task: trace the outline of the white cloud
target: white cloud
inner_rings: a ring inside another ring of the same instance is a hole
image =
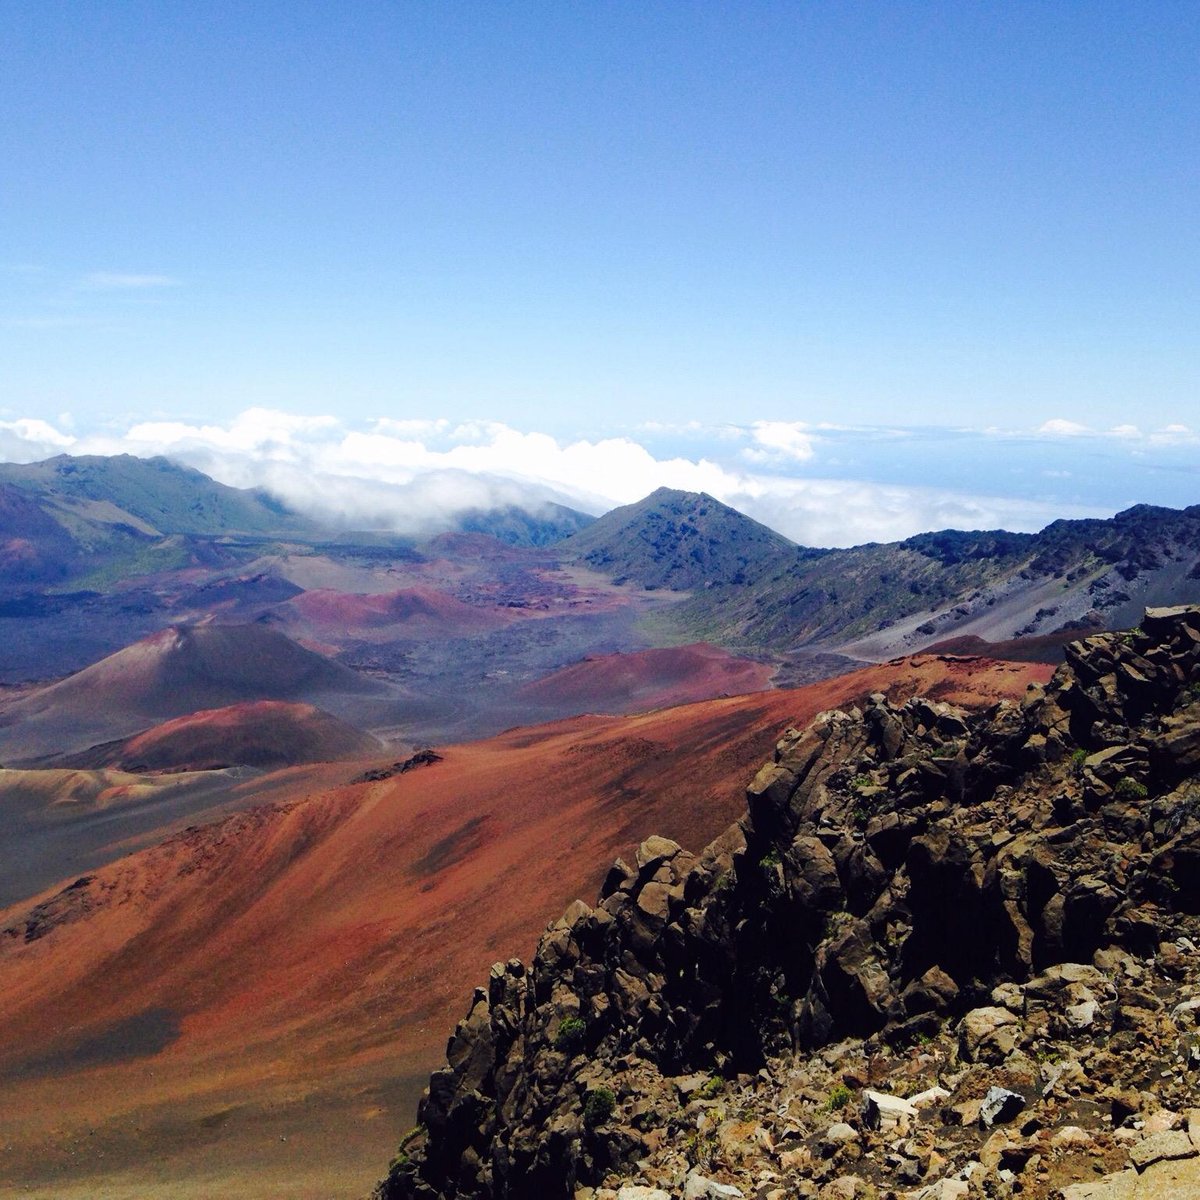
[[[1132,443],[1147,443],[1160,447],[1200,444],[1200,434],[1182,423],[1172,423],[1147,433],[1133,423],[1122,423],[1105,430],[1099,430],[1073,421],[1062,419],[1053,419],[1041,425],[1035,433],[1051,437],[1074,437],[1109,440]]]
[[[745,490],[719,498],[803,545],[844,547],[872,541],[896,541],[922,532],[950,528],[971,530],[1001,528],[1021,532],[1036,531],[1058,517],[1100,516],[1095,510],[1081,506],[1063,506],[984,495],[972,495],[948,489],[880,484],[854,480],[759,478],[748,479]]]
[[[233,486],[262,486],[300,510],[343,525],[420,533],[445,528],[462,509],[559,501],[594,513],[637,500],[661,486],[707,492],[803,544],[837,546],[903,538],[925,530],[950,527],[1034,530],[1059,517],[1101,515],[1097,510],[928,487],[857,480],[798,477],[797,469],[813,460],[818,442],[807,426],[789,422],[757,422],[745,427],[768,458],[769,472],[756,470],[757,464],[678,455],[658,457],[632,437],[561,440],[539,431],[522,431],[500,422],[379,419],[355,429],[331,415],[303,415],[252,407],[224,424],[166,420],[138,422],[119,436],[77,435],[38,418],[0,421],[0,456],[26,462],[60,452],[166,454]]]
[[[756,421],[749,428],[754,445],[743,451],[743,456],[751,461],[763,463],[778,462],[801,462],[810,460],[814,454],[814,437],[807,424],[802,422]]]
[[[1060,418],[1055,418],[1047,421],[1036,431],[1041,434],[1055,436],[1078,436],[1092,433],[1091,429],[1085,425],[1073,421]]]
[[[133,446],[155,448],[154,453],[176,452],[185,453],[191,450],[208,449],[293,458],[298,444],[317,435],[325,435],[340,428],[336,417],[326,415],[308,416],[261,408],[251,408],[241,413],[226,427],[215,425],[198,426],[178,421],[144,422],[131,427],[124,439]]]
[[[39,418],[19,418],[11,421],[0,421],[0,458],[7,461],[22,462],[34,462],[54,455],[72,450],[76,442],[75,438]]]
[[[1200,445],[1200,433],[1182,424],[1170,424],[1147,435],[1147,440],[1156,446]]]
[[[430,437],[443,434],[451,428],[451,422],[444,418],[432,419],[395,419],[386,417],[375,419],[374,424],[375,431],[383,434],[400,437]]]

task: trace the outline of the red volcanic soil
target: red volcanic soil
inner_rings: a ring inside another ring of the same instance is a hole
[[[531,953],[539,932],[576,897],[592,898],[612,858],[658,832],[697,850],[744,811],[744,787],[785,727],[874,691],[930,692],[963,703],[1020,695],[1047,667],[924,655],[799,689],[725,698],[628,718],[583,717],[443,750],[444,761],[377,782],[335,788],[195,828],[0,915],[0,1121],[6,1129],[0,1181],[44,1196],[362,1196],[381,1174],[428,1071],[441,1060],[448,1032],[493,961]]]
[[[676,705],[719,695],[734,695],[767,690],[774,668],[762,663],[736,657],[724,649],[703,642],[679,647],[590,657],[520,687],[517,694],[522,701],[562,711],[565,706],[601,713],[619,713]]]
[[[279,608],[279,612],[286,617],[292,612],[302,620],[316,626],[332,626],[338,629],[367,629],[402,626],[393,632],[418,636],[457,636],[486,632],[502,627],[513,619],[513,613],[494,606],[470,605],[432,587],[415,587],[384,594],[355,594],[322,589],[307,591],[293,598]]]
[[[203,710],[169,721],[123,740],[107,743],[67,757],[57,765],[91,769],[113,767],[129,772],[200,771],[241,765],[270,769],[306,763],[370,757],[383,751],[379,741],[311,705],[274,701],[255,701],[215,709]]]

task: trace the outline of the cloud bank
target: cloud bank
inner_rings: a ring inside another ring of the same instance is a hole
[[[11,461],[34,461],[57,453],[163,455],[196,467],[228,485],[263,487],[297,509],[343,527],[384,528],[414,535],[446,528],[462,510],[515,504],[530,507],[554,501],[595,513],[638,500],[660,486],[709,493],[801,543],[832,547],[895,540],[940,527],[1036,530],[1057,517],[1104,515],[1097,506],[1004,494],[859,477],[837,477],[828,467],[862,452],[863,446],[896,446],[909,435],[904,430],[856,430],[799,422],[757,421],[710,431],[688,429],[683,451],[651,449],[671,431],[569,440],[496,422],[382,418],[352,426],[331,415],[303,415],[252,407],[223,424],[167,420],[137,422],[115,434],[75,434],[67,417],[54,422],[26,417],[0,421],[0,456]],[[1148,444],[1195,442],[1196,434],[1182,425],[1144,434],[1131,425],[1103,432],[1055,418],[1030,435],[1048,443],[1093,439]],[[972,433],[973,444],[1016,437],[1017,433]],[[1042,471],[1040,475],[1069,478],[1070,471]],[[944,431],[947,444],[964,431]]]

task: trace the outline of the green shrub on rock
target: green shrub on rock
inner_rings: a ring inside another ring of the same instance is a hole
[[[602,1087],[588,1090],[584,1099],[583,1117],[585,1123],[590,1129],[606,1122],[616,1108],[616,1097],[610,1089]]]
[[[573,1054],[577,1052],[583,1047],[586,1031],[586,1025],[583,1019],[575,1016],[570,1016],[563,1019],[558,1028],[554,1041],[555,1048],[567,1054]]]
[[[1114,791],[1116,798],[1124,800],[1139,800],[1146,799],[1148,795],[1148,789],[1140,782],[1126,775],[1117,784]]]

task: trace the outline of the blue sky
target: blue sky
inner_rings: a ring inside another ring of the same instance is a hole
[[[0,406],[12,457],[60,443],[24,436],[33,417],[77,449],[164,422],[232,430],[247,411],[335,417],[341,430],[378,431],[378,420],[491,422],[566,445],[627,438],[661,461],[732,461],[766,479],[837,479],[1021,499],[1036,517],[1115,508],[1136,498],[1176,504],[1200,500],[1196,462],[1200,249],[1200,23],[1194,3],[566,4],[55,3],[8,0],[0,9]],[[761,454],[754,423],[801,423],[810,453]],[[822,422],[859,430],[815,437]],[[491,470],[531,472],[525,457]]]

